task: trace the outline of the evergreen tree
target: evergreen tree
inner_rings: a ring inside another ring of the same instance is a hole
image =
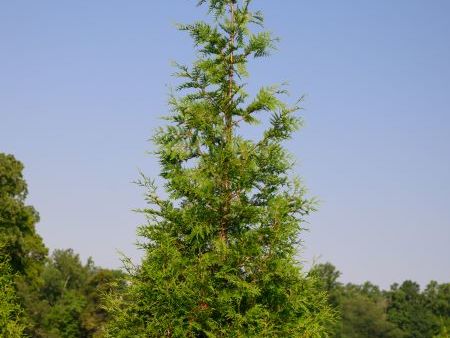
[[[262,27],[263,19],[260,12],[250,12],[250,0],[200,0],[199,5],[207,5],[213,18],[210,22],[198,22],[179,27],[191,35],[198,50],[199,59],[190,67],[178,64],[178,75],[183,81],[178,88],[180,95],[171,95],[169,125],[158,132],[154,138],[167,194],[166,198],[160,197],[153,181],[143,177],[140,183],[148,189],[148,208],[143,210],[148,218],[148,224],[139,228],[139,234],[145,238],[145,256],[140,267],[129,266],[130,282],[126,294],[109,300],[109,307],[114,316],[109,328],[109,337],[327,337],[326,325],[333,317],[324,292],[318,291],[314,280],[303,273],[296,257],[303,220],[314,208],[313,201],[305,197],[305,191],[299,180],[291,177],[292,162],[282,145],[301,124],[295,113],[299,104],[289,105],[279,99],[286,90],[277,86],[264,87],[250,100],[242,81],[247,75],[246,66],[249,59],[267,56],[276,42],[269,33],[259,28],[254,34],[249,26]],[[257,123],[259,114],[270,114],[270,124],[259,140],[246,139],[237,132],[242,125]]]

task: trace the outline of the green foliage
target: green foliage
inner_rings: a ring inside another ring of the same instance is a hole
[[[39,338],[158,337],[319,337],[448,338],[450,327],[450,284],[430,283],[422,293],[417,283],[407,281],[384,292],[369,282],[359,285],[339,283],[340,272],[331,264],[319,264],[306,275],[296,258],[303,223],[314,207],[314,201],[305,197],[305,189],[299,180],[291,177],[293,164],[282,145],[302,123],[296,115],[299,102],[289,105],[280,99],[286,93],[282,86],[264,86],[252,97],[246,93],[244,79],[248,76],[247,64],[250,59],[268,56],[277,42],[263,27],[263,15],[249,10],[250,0],[199,0],[198,5],[206,5],[214,20],[178,26],[193,38],[199,57],[192,66],[177,65],[180,83],[170,99],[169,125],[159,131],[154,137],[167,197],[159,197],[155,183],[143,176],[139,183],[147,189],[148,208],[143,210],[149,222],[139,228],[146,256],[138,267],[126,260],[127,281],[120,271],[98,268],[90,259],[85,265],[72,250],[57,250],[50,256],[35,228],[39,218],[33,207],[25,205],[27,186],[22,174],[23,165],[12,156],[0,153],[0,337],[10,338],[27,337]],[[239,127],[258,124],[259,119],[270,121],[259,140],[246,139],[239,132]],[[336,322],[336,311],[341,313]]]
[[[426,295],[420,292],[420,288],[417,283],[410,281],[405,281],[399,286],[396,284],[393,285],[387,295],[389,300],[388,315],[390,321],[397,324],[407,337],[415,338],[424,337],[432,337],[434,332],[438,330],[437,325],[433,317],[433,313],[431,308],[427,302]]]
[[[326,290],[329,296],[329,303],[340,312],[340,321],[330,328],[333,333],[332,337],[341,338],[361,338],[365,337],[370,338],[377,337],[390,338],[405,337],[396,324],[389,321],[386,313],[388,304],[383,292],[376,286],[368,282],[361,285],[348,284],[344,285],[338,281],[340,273],[333,265],[329,263],[315,265],[311,270],[310,274],[316,276],[320,281],[321,288]]]
[[[274,113],[271,126],[263,136],[278,141],[265,143],[270,149],[258,148],[256,144],[233,135],[233,144],[248,151],[228,155],[229,178],[231,187],[242,187],[237,191],[231,189],[233,199],[228,207],[222,203],[227,191],[219,168],[212,167],[209,151],[215,152],[217,145],[209,147],[202,143],[202,136],[197,137],[198,145],[193,156],[180,160],[179,139],[170,148],[166,143],[174,130],[172,125],[158,135],[166,155],[173,150],[174,159],[165,163],[163,175],[167,175],[170,198],[166,200],[157,198],[155,185],[144,177],[141,183],[149,189],[148,199],[154,206],[145,210],[151,224],[139,229],[148,240],[143,246],[148,254],[140,267],[129,265],[129,283],[127,288],[121,272],[96,267],[90,259],[85,265],[72,250],[57,250],[49,257],[44,256],[46,250],[34,228],[37,217],[33,208],[25,205],[26,184],[22,176],[22,165],[10,155],[0,154],[0,196],[1,200],[0,265],[0,337],[71,338],[105,337],[104,325],[110,320],[107,334],[111,337],[177,336],[182,337],[297,337],[319,337],[326,336],[351,338],[370,337],[400,338],[412,337],[447,338],[450,327],[450,284],[429,283],[423,293],[415,282],[407,281],[400,285],[395,284],[386,293],[371,283],[342,285],[339,281],[340,272],[330,263],[317,265],[304,277],[293,257],[297,225],[311,208],[299,184],[290,182],[286,174],[290,164],[279,142],[292,132],[281,127],[295,121]],[[262,89],[247,107],[241,121],[255,124],[254,112],[271,111],[279,105],[272,97],[279,91],[275,86]],[[215,127],[203,119],[211,118],[205,109],[201,116],[189,115],[193,123],[204,128]],[[300,201],[305,206],[300,216],[294,217],[290,208],[299,207]],[[342,313],[337,324],[330,320],[334,313],[331,307]],[[224,210],[230,210],[226,222],[222,221]],[[272,162],[275,153],[280,162]],[[252,185],[254,174],[258,187]],[[239,160],[247,166],[240,169]],[[294,186],[293,195],[286,193]],[[215,193],[223,197],[214,199]],[[105,311],[106,306],[114,318]]]
[[[357,286],[351,284],[344,286],[341,298],[342,326],[340,332],[335,336],[348,338],[355,337],[364,337],[371,338],[379,337],[387,338],[404,337],[402,331],[393,323],[389,322],[386,313],[387,303],[381,292],[378,288],[369,283],[366,283],[361,286]]]
[[[23,316],[27,323],[27,330],[33,326],[32,314],[29,311],[30,307],[27,306],[27,301],[33,298],[39,285],[41,271],[47,254],[47,250],[43,243],[41,238],[36,232],[35,225],[38,220],[38,215],[34,208],[25,204],[25,200],[27,195],[27,186],[22,174],[23,165],[12,156],[0,153],[0,244],[0,259],[8,258],[8,262],[14,281],[13,285],[20,304],[24,311]]]
[[[18,303],[13,283],[13,279],[9,265],[3,256],[0,260],[0,337],[9,338],[18,338],[23,336],[24,326],[21,320],[22,309]]]
[[[317,264],[310,270],[309,274],[318,278],[320,287],[328,292],[330,305],[337,309],[341,316],[338,323],[330,328],[334,337],[402,337],[406,338],[413,337],[436,338],[447,337],[450,326],[450,283],[440,284],[434,281],[430,282],[422,293],[418,284],[411,281],[406,281],[400,286],[394,283],[389,291],[381,291],[377,286],[367,282],[361,285],[348,284],[344,285],[338,281],[340,273],[331,263]]]
[[[0,153],[0,300],[0,337],[18,337],[23,335],[33,337],[58,338],[101,337],[102,328],[108,317],[103,307],[102,296],[114,289],[124,288],[121,272],[95,267],[90,259],[84,266],[78,256],[71,250],[56,250],[51,257],[47,258],[47,251],[40,236],[36,233],[35,224],[38,220],[38,215],[33,207],[25,205],[27,186],[22,174],[23,165],[12,156]]]
[[[0,239],[4,245],[0,250],[0,256],[6,256],[10,257],[10,264],[13,273],[17,273],[29,279],[34,279],[39,273],[42,263],[45,259],[47,251],[40,236],[36,233],[35,226],[38,220],[38,215],[32,206],[25,206],[25,199],[27,195],[27,185],[22,175],[23,165],[11,155],[0,153]]]
[[[120,272],[95,267],[91,259],[86,264],[82,264],[79,256],[70,249],[66,250],[55,250],[47,262],[41,275],[42,283],[37,295],[33,294],[31,300],[27,303],[31,313],[35,314],[33,319],[35,324],[29,334],[34,337],[76,338],[101,337],[103,327],[108,318],[106,312],[103,308],[103,296],[113,289],[123,288],[122,276]]]
[[[436,334],[436,337],[446,337],[448,338],[450,329],[450,283],[439,284],[435,281],[431,281],[427,286],[423,293],[426,300],[426,307],[431,310]]]
[[[143,177],[140,183],[147,188],[148,209],[143,210],[149,222],[138,230],[144,238],[145,257],[139,267],[128,264],[130,279],[126,294],[110,298],[109,309],[115,316],[109,328],[109,337],[327,337],[327,323],[333,320],[333,313],[327,304],[325,293],[318,290],[315,279],[305,275],[295,257],[304,219],[314,208],[313,201],[305,197],[305,191],[298,179],[291,179],[292,163],[282,144],[301,123],[294,113],[300,107],[284,103],[279,97],[286,92],[278,86],[265,87],[251,100],[241,79],[247,76],[246,66],[249,59],[268,55],[275,41],[268,32],[250,32],[250,25],[261,28],[262,14],[250,12],[249,1],[211,0],[199,2],[207,4],[214,17],[213,23],[201,22],[179,27],[189,33],[198,49],[199,59],[190,67],[178,65],[178,76],[183,82],[177,87],[181,95],[172,94],[170,100],[171,114],[168,118],[170,124],[158,132],[154,138],[168,198],[161,198],[153,181]],[[269,125],[260,140],[253,141],[238,135],[237,129],[243,125],[256,123],[260,114],[271,116]]]
[[[331,263],[320,264],[314,265],[310,271],[309,270],[309,275],[317,278],[320,288],[327,292],[329,302],[333,307],[337,307],[340,301],[340,297],[342,293],[342,284],[338,280],[341,274]]]
[[[448,338],[450,337],[449,333],[449,329],[448,324],[445,324],[443,320],[441,320],[439,328],[439,330],[438,334],[434,335],[433,338]],[[447,320],[448,322],[448,317]]]
[[[52,306],[48,308],[43,318],[42,328],[45,333],[44,337],[55,337],[68,338],[81,337],[85,336],[83,330],[81,320],[80,320],[82,311],[86,305],[86,300],[84,296],[75,290],[69,290],[64,292]]]

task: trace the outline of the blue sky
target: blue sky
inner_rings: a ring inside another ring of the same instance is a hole
[[[288,145],[298,162],[296,172],[303,178],[311,193],[321,200],[320,210],[309,219],[310,232],[304,234],[305,246],[302,258],[308,261],[332,261],[343,273],[343,280],[357,282],[369,280],[386,287],[395,281],[412,279],[424,284],[429,280],[450,281],[450,275],[450,54],[450,2],[445,0],[311,1],[285,0],[281,1],[254,1],[254,7],[264,10],[267,28],[281,38],[277,52],[270,58],[256,61],[251,67],[250,90],[262,85],[289,81],[291,94],[306,95],[304,115],[305,126]],[[120,266],[118,250],[138,260],[139,252],[134,248],[136,226],[144,221],[130,210],[143,206],[142,192],[132,182],[141,170],[149,176],[158,176],[157,160],[145,152],[152,149],[149,139],[165,113],[168,88],[172,82],[170,60],[190,63],[193,58],[192,44],[186,35],[173,29],[176,22],[189,22],[204,16],[204,10],[195,7],[194,1],[99,0],[95,1],[0,1],[0,151],[13,154],[25,164],[30,193],[28,201],[42,214],[38,229],[49,248],[74,248],[84,258],[92,255],[97,264],[114,267]]]

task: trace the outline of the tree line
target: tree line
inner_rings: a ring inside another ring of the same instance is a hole
[[[39,218],[33,207],[26,205],[27,186],[22,175],[23,165],[12,156],[0,152],[0,337],[73,338],[87,338],[104,337],[115,307],[113,300],[127,294],[128,280],[124,271],[107,269],[96,266],[91,258],[84,264],[72,249],[59,249],[50,254],[34,228]],[[450,283],[438,283],[432,280],[422,291],[417,283],[410,281],[392,285],[389,290],[383,290],[369,282],[359,285],[339,282],[340,273],[331,263],[316,264],[307,274],[315,281],[316,292],[325,292],[331,309],[335,310],[335,320],[329,322],[327,329],[329,336],[339,338],[378,337],[447,338],[450,327]]]
[[[308,273],[318,277],[321,289],[327,292],[329,304],[339,312],[338,320],[331,326],[332,337],[387,337],[397,338],[406,337],[410,338],[431,337],[448,337],[450,326],[450,283],[438,283],[432,280],[422,291],[418,283],[410,280],[406,280],[400,284],[394,283],[389,290],[381,290],[378,286],[368,282],[359,285],[350,283],[344,284],[339,281],[340,272],[330,263],[315,265]]]

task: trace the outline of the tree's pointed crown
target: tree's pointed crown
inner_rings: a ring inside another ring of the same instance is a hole
[[[111,336],[130,335],[136,327],[142,336],[195,337],[317,337],[326,330],[322,324],[331,317],[325,297],[313,288],[312,281],[302,274],[295,256],[304,217],[313,209],[314,203],[305,197],[302,185],[291,177],[292,162],[282,145],[298,127],[300,122],[295,113],[299,108],[297,104],[287,105],[280,98],[286,91],[278,86],[262,87],[252,98],[245,90],[244,78],[248,76],[247,64],[250,59],[267,56],[274,47],[275,39],[262,28],[263,20],[261,13],[250,11],[250,0],[201,0],[198,4],[207,6],[214,19],[178,26],[193,38],[198,57],[192,66],[176,64],[178,77],[182,81],[168,100],[171,110],[166,127],[159,129],[153,139],[157,147],[156,154],[160,162],[167,197],[161,197],[153,180],[143,177],[140,183],[148,188],[147,199],[149,206],[143,210],[149,222],[138,230],[146,240],[142,246],[146,254],[141,266],[131,270],[132,276],[127,305],[122,308],[119,302],[112,305],[119,315]],[[262,114],[270,116],[268,126],[258,140],[247,139],[237,130],[244,125],[255,125]],[[252,26],[258,27],[256,33],[251,30]]]

